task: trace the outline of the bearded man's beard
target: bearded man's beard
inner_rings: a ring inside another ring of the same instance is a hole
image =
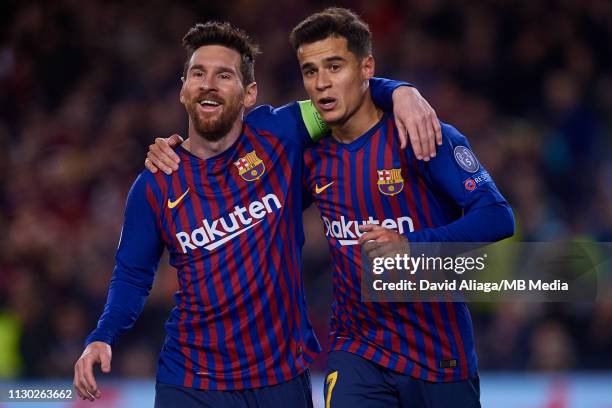
[[[204,114],[198,111],[198,103],[194,102],[190,103],[187,108],[190,117],[193,123],[194,128],[200,136],[209,141],[218,141],[230,131],[236,119],[241,113],[241,104],[237,101],[234,103],[222,105],[222,111],[220,115],[213,119],[204,117]]]

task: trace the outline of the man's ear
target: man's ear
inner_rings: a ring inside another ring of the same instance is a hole
[[[369,79],[373,77],[375,72],[375,61],[372,55],[368,55],[367,57],[363,58],[361,66],[364,79]]]
[[[257,84],[256,82],[252,82],[246,86],[245,91],[244,105],[247,109],[255,105],[257,97]]]
[[[182,85],[181,90],[180,88],[179,99],[181,104],[185,104],[184,90],[185,82],[185,78],[183,77],[181,77]]]

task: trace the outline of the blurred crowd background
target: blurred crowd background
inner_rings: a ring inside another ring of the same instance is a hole
[[[277,105],[305,97],[295,56],[287,41],[289,30],[306,16],[331,4],[321,1],[228,0],[219,2],[153,1],[126,2],[98,0],[8,1],[0,4],[0,170],[4,176],[0,194],[0,378],[71,377],[74,363],[82,351],[84,338],[95,325],[104,304],[120,230],[125,196],[136,174],[142,170],[147,147],[155,137],[185,132],[188,119],[177,97],[185,55],[180,42],[193,23],[213,19],[227,20],[248,31],[263,49],[255,70],[260,91],[259,102]],[[371,25],[378,75],[413,82],[445,121],[452,124],[469,137],[474,149],[514,208],[518,227],[516,240],[547,241],[576,237],[612,242],[612,2],[604,0],[572,1],[439,1],[335,1],[358,12]],[[612,369],[612,304],[472,304],[481,370],[539,370],[552,371]],[[114,351],[112,375],[124,377],[153,376],[176,283],[176,275],[164,259],[145,310],[133,329],[121,339]],[[308,237],[303,258],[310,315],[323,345],[327,346],[327,329],[331,298],[330,264],[316,208],[305,213]],[[325,362],[321,358],[314,366],[321,370]]]

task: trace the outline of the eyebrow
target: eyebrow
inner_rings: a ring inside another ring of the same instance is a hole
[[[342,62],[346,61],[346,59],[340,56],[336,55],[325,58],[323,61],[326,62],[331,62],[342,61]],[[303,70],[311,67],[315,65],[314,64],[310,62],[307,62],[303,64],[301,68]]]
[[[226,72],[235,73],[235,70],[227,66],[218,66],[212,68],[220,72]],[[199,64],[195,64],[189,68],[189,72],[190,71],[197,69],[203,71],[205,70],[203,65]]]

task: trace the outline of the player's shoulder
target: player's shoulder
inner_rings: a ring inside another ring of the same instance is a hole
[[[453,145],[464,143],[467,143],[467,139],[465,135],[464,135],[456,128],[452,125],[441,121],[439,121],[440,123],[443,141],[450,141],[452,146]]]
[[[294,121],[297,114],[297,108],[298,110],[297,102],[293,102],[276,108],[270,105],[261,105],[255,108],[248,113],[245,119],[246,123],[256,128],[261,127],[267,128],[275,125],[281,127],[288,124],[293,120]]]
[[[146,169],[143,169],[136,177],[130,190],[130,194],[136,194],[140,196],[150,196],[152,195],[157,198],[161,198],[172,176],[164,173],[160,171],[153,173]]]
[[[259,105],[251,110],[245,117],[245,122],[252,125],[258,123],[258,121],[267,119],[273,116],[274,107],[270,105]]]
[[[283,141],[287,141],[301,149],[309,139],[309,135],[312,139],[317,133],[311,133],[303,117],[299,102],[291,102],[291,103],[275,108],[269,105],[260,106],[252,110],[245,119],[245,124],[262,136],[271,136]]]
[[[147,185],[155,181],[154,174],[147,170],[148,169],[143,169],[139,174],[138,173],[132,183],[132,189],[142,189],[146,188]]]
[[[152,173],[152,172],[145,168],[137,175],[132,185],[145,186],[149,184],[158,182],[160,178],[160,174],[165,174],[160,171],[156,173]]]

